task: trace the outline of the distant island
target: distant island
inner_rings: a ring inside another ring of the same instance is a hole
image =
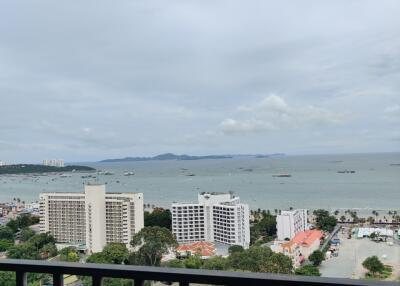
[[[216,159],[229,159],[242,157],[265,158],[272,156],[284,156],[284,154],[280,153],[268,155],[214,155],[198,156],[184,155],[186,154],[181,155],[177,155],[172,153],[161,154],[156,156],[150,157],[130,157],[111,159],[106,159],[98,162],[106,163],[117,162],[143,161],[147,161],[166,160],[195,160]]]
[[[0,174],[37,174],[46,173],[63,172],[84,171],[88,172],[97,170],[87,166],[71,165],[63,167],[59,167],[49,166],[34,164],[17,164],[15,165],[10,165],[0,166]]]
[[[161,154],[156,156],[150,157],[129,157],[113,159],[108,159],[100,161],[101,162],[119,162],[140,161],[146,161],[165,160],[193,160],[214,159],[228,159],[232,158],[232,156],[226,155],[216,155],[198,156],[182,155],[178,155],[171,153],[164,153],[166,154]]]

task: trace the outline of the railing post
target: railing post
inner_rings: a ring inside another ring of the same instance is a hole
[[[62,273],[53,273],[53,286],[64,286],[64,282],[63,275]]]
[[[93,275],[92,278],[92,286],[101,286],[102,284],[103,277],[97,275]]]
[[[16,286],[27,286],[27,273],[22,271],[16,271]]]

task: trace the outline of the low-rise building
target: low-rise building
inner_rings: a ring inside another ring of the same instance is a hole
[[[318,230],[306,230],[308,231],[299,232],[291,241],[299,245],[301,254],[307,259],[311,253],[312,253],[316,250],[318,250],[321,244],[321,240],[323,239],[324,235],[322,231]]]
[[[271,246],[271,250],[277,253],[281,253],[291,258],[291,259],[293,263],[293,267],[296,268],[300,267],[302,263],[305,259],[301,252],[301,250],[300,246],[296,243],[292,241],[275,241],[273,245]]]
[[[291,258],[295,268],[299,267],[305,259],[308,259],[309,255],[315,251],[319,249],[322,240],[324,236],[323,232],[318,230],[308,230],[297,233],[290,241],[284,240],[276,240],[272,246],[271,244],[271,250],[277,253],[281,253]]]

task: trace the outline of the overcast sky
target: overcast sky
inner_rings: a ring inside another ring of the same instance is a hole
[[[63,158],[67,161],[82,161],[129,156],[153,155],[165,152],[194,154],[261,153],[283,152],[297,154],[400,151],[400,1],[373,0],[295,1],[186,1],[99,1],[13,1],[1,1],[0,8],[0,159],[9,162],[38,162],[45,158]]]

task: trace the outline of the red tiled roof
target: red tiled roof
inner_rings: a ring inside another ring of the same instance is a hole
[[[323,236],[323,232],[322,232],[318,230],[309,230],[301,232],[300,232],[291,240],[294,242],[300,245],[302,245],[309,246],[315,242],[315,240],[320,240]]]
[[[179,252],[190,252],[193,254],[197,254],[203,256],[211,256],[215,255],[215,247],[213,243],[209,242],[199,241],[201,242],[196,242],[189,244],[185,244],[178,246],[176,250]]]

